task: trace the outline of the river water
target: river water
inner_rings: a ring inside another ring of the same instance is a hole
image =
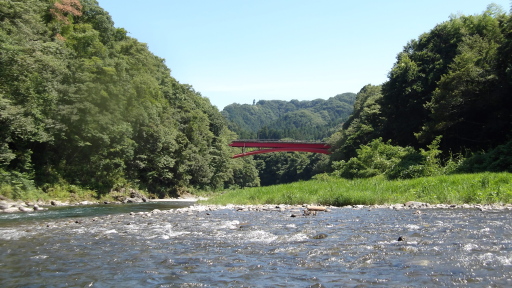
[[[87,215],[38,218],[23,220],[4,219],[0,224],[0,287],[422,287],[445,286],[478,287],[512,287],[512,210],[445,209],[423,209],[420,214],[415,210],[333,208],[328,212],[320,212],[315,216],[301,216],[300,208],[272,209],[265,211],[244,211],[231,207],[210,210],[195,206],[190,208],[165,210],[169,206],[123,206],[134,211],[106,215],[108,210]],[[151,213],[139,212],[155,207],[163,211]]]

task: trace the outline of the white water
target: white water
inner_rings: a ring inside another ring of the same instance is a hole
[[[512,285],[511,211],[480,211],[473,209],[425,209],[418,216],[413,210],[367,209],[334,208],[331,212],[305,217],[290,217],[291,211],[239,212],[232,210],[175,212],[131,216],[127,213],[111,216],[50,220],[0,228],[0,282],[3,287],[70,287],[311,287],[382,287],[483,286],[508,287]],[[324,233],[326,238],[314,239]],[[406,241],[397,241],[401,235]]]

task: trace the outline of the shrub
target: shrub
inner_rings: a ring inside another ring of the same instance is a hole
[[[341,177],[350,179],[357,178],[368,178],[383,174],[388,179],[408,179],[422,177],[442,175],[456,170],[461,160],[450,158],[445,166],[442,165],[441,156],[442,152],[439,148],[441,137],[439,136],[425,149],[416,150],[411,146],[404,147],[391,145],[391,141],[384,142],[381,138],[375,139],[366,145],[361,145],[357,152],[357,156],[346,161],[333,162],[334,174]]]
[[[503,145],[500,145],[493,149],[487,152],[483,153],[477,153],[470,157],[464,160],[457,171],[460,172],[467,172],[471,173],[488,171],[489,172],[512,172],[512,141],[511,141]]]
[[[347,161],[343,161],[333,162],[334,174],[344,178],[368,178],[383,174],[391,178],[398,178],[411,166],[421,162],[421,155],[411,147],[392,146],[391,141],[383,142],[382,138],[378,138],[365,145],[361,145],[357,152],[357,157],[352,158]]]
[[[25,174],[14,171],[8,172],[0,169],[0,194],[10,199],[24,199],[33,198],[32,195],[36,195],[39,191],[35,188],[34,181],[30,177]]]

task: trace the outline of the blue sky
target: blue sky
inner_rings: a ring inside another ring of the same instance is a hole
[[[165,60],[173,76],[181,83],[190,84],[220,110],[230,103],[251,104],[253,100],[311,100],[319,98],[325,99],[346,92],[357,92],[366,84],[378,85],[385,82],[398,54],[409,41],[432,29],[436,24],[449,20],[450,16],[460,14],[470,15],[482,13],[490,3],[496,3],[506,11],[510,10],[511,1],[507,0],[432,0],[426,1],[396,0],[381,1],[373,0],[344,1],[338,0],[187,0],[98,0],[99,4],[112,16],[116,27],[125,28],[131,36],[147,44],[151,52]]]

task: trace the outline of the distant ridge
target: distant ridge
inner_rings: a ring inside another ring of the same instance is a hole
[[[287,138],[303,140],[320,140],[330,136],[338,125],[342,123],[351,115],[356,96],[356,93],[343,93],[330,98],[326,100],[322,99],[318,99],[310,101],[303,101],[293,100],[289,101],[275,100],[261,100],[252,105],[248,104],[231,104],[225,107],[221,113],[228,121],[229,128],[237,134],[239,138],[250,139],[278,139]]]

